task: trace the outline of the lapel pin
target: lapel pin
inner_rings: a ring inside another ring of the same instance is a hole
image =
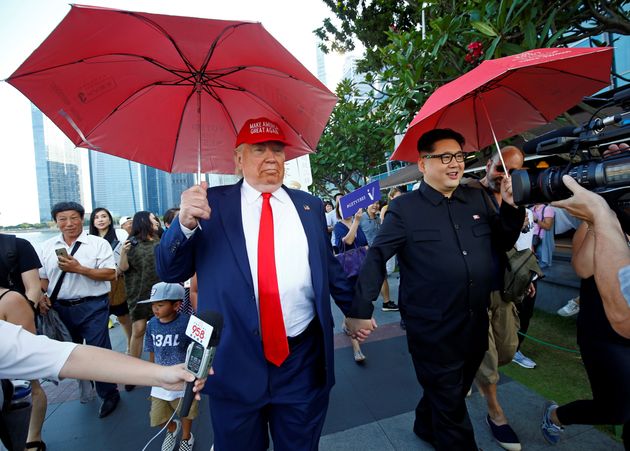
[[[480,218],[480,216],[476,214],[474,214],[473,217],[474,220],[479,220]]]
[[[305,204],[306,205],[303,205],[304,210],[309,211],[310,211],[310,206],[309,206]]]

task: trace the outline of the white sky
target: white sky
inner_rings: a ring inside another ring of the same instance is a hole
[[[250,0],[86,0],[91,5],[155,13],[208,18],[258,21],[299,60],[316,75],[316,40],[312,30],[320,26],[324,18],[333,16],[321,0],[267,0],[263,2]],[[0,225],[12,225],[24,222],[39,222],[38,203],[30,109],[30,103],[20,92],[5,82],[0,82]],[[70,10],[69,0],[0,0],[0,81],[9,77],[17,68],[48,35]],[[343,56],[327,56],[326,64],[328,86],[332,91],[341,74]],[[77,149],[87,161],[87,150]]]

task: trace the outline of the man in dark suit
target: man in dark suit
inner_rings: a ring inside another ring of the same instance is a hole
[[[425,392],[417,407],[414,431],[419,437],[431,443],[439,450],[477,450],[472,428],[465,404],[465,398],[488,344],[488,303],[493,273],[493,243],[506,251],[515,243],[524,219],[524,209],[513,207],[510,180],[505,177],[502,188],[503,202],[498,215],[481,190],[460,185],[464,169],[463,136],[449,129],[436,129],[424,134],[418,141],[418,166],[424,177],[419,189],[403,195],[392,201],[380,230],[369,250],[359,277],[348,326],[352,331],[365,326],[373,311],[372,302],[376,299],[386,274],[385,262],[397,253],[400,270],[400,288],[399,305],[402,318],[406,323],[408,344],[418,380]]]
[[[334,381],[333,358],[333,323],[330,304],[331,293],[341,310],[347,313],[351,304],[353,290],[331,250],[322,202],[310,194],[282,186],[286,139],[280,127],[268,118],[248,120],[237,136],[235,162],[244,179],[234,185],[206,189],[205,183],[183,192],[179,217],[163,237],[156,251],[158,274],[166,282],[182,281],[197,273],[199,291],[198,311],[219,311],[224,317],[224,328],[213,364],[214,374],[207,383],[216,450],[266,450],[269,444],[268,430],[276,450],[316,450],[328,405],[329,393]]]

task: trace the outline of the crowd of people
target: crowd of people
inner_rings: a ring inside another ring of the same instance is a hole
[[[514,203],[509,172],[524,166],[521,150],[510,145],[488,160],[484,178],[464,181],[464,137],[454,130],[432,129],[418,140],[418,166],[424,177],[416,191],[391,190],[385,206],[378,201],[343,218],[340,194],[325,202],[303,191],[282,186],[286,145],[291,145],[280,126],[265,117],[247,120],[236,138],[234,160],[242,178],[237,184],[208,188],[205,181],[183,192],[180,207],[164,214],[165,231],[154,213],[144,211],[120,218],[118,230],[108,209],[96,207],[89,217],[89,232],[83,229],[85,210],[76,202],[61,202],[51,212],[60,233],[35,250],[18,237],[19,272],[5,271],[0,278],[0,327],[12,338],[0,347],[0,376],[32,378],[33,408],[26,449],[46,449],[40,433],[47,403],[37,377],[79,377],[87,400],[93,385],[101,401],[99,418],[113,413],[121,398],[115,381],[132,391],[136,385],[151,385],[150,425],[167,428],[162,450],[192,450],[195,442],[190,427],[199,410],[195,404],[187,417],[174,419],[181,394],[181,382],[193,380],[181,367],[189,341],[185,334],[189,311],[218,311],[226,324],[203,392],[208,394],[215,450],[266,450],[272,442],[276,450],[317,450],[334,381],[332,299],[345,316],[344,329],[350,338],[356,363],[366,361],[360,345],[377,327],[373,314],[375,301],[381,296],[383,312],[399,311],[415,373],[424,393],[416,406],[413,433],[439,450],[477,450],[477,446],[465,399],[474,381],[487,403],[486,421],[494,438],[506,450],[520,450],[521,444],[498,400],[499,366],[513,361],[528,369],[537,365],[519,350],[533,313],[538,279],[551,264],[550,241],[553,237],[555,207],[565,208],[583,221],[573,237],[573,266],[582,281],[577,325],[578,341],[594,397],[560,406],[549,401],[541,422],[542,435],[551,444],[559,442],[564,426],[572,424],[623,424],[625,448],[630,446],[630,394],[628,390],[630,338],[630,254],[627,237],[605,202],[565,176],[564,183],[576,194],[570,199],[527,209]],[[36,347],[34,310],[41,316],[58,315],[74,344],[59,344],[54,358]],[[532,272],[517,302],[505,299],[504,274],[513,249],[534,254]],[[112,356],[108,327],[110,315],[117,317],[127,336],[127,356]],[[22,339],[40,361],[19,370],[7,357]],[[390,295],[387,277],[398,267],[401,281],[396,302]],[[363,255],[357,272],[337,258],[351,251]],[[146,375],[152,364],[141,360],[143,350],[162,368],[158,375]]]

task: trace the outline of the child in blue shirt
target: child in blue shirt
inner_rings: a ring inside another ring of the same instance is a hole
[[[185,333],[190,316],[177,312],[184,296],[184,288],[179,284],[174,284],[159,282],[152,287],[150,299],[140,303],[151,303],[152,311],[155,316],[148,321],[145,334],[144,350],[150,353],[150,361],[163,365],[174,365],[185,361],[187,347],[191,340]],[[152,387],[151,394],[151,402],[150,421],[152,427],[158,426],[162,427],[168,422],[167,431],[162,447],[162,451],[174,451],[180,430],[182,434],[179,451],[192,451],[194,444],[194,438],[191,431],[192,421],[198,414],[198,402],[194,400],[188,416],[184,418],[169,421],[173,414],[177,409],[184,392],[166,390],[160,387]]]

